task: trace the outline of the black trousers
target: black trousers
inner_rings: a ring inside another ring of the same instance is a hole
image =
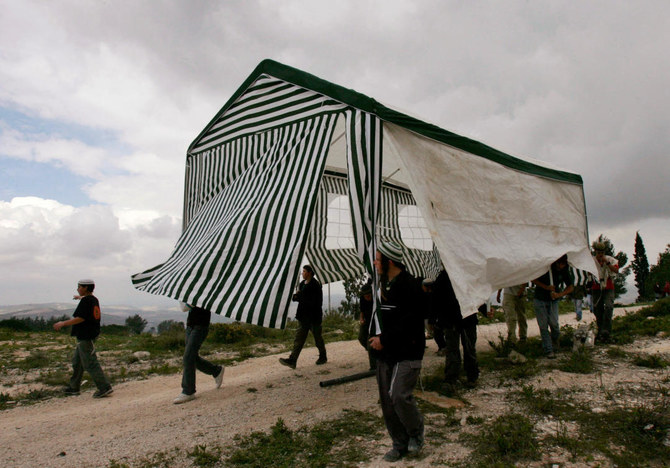
[[[469,320],[466,318],[457,325],[449,325],[444,328],[444,333],[446,353],[445,372],[445,381],[452,383],[457,381],[459,376],[462,362],[468,381],[473,382],[477,380],[479,375],[479,371],[476,354],[477,324],[477,320]],[[459,345],[463,347],[462,359]]]

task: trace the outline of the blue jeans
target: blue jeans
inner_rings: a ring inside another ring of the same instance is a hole
[[[581,299],[573,299],[573,302],[575,307],[576,317],[578,321],[582,321],[582,304],[583,300]]]
[[[202,372],[212,376],[217,376],[221,371],[222,367],[214,364],[200,357],[198,353],[201,346],[207,336],[209,327],[197,326],[186,328],[185,337],[185,348],[183,360],[182,393],[190,395],[194,394],[196,390],[196,381],[195,374],[196,368]]]
[[[541,336],[543,351],[547,354],[554,352],[553,344],[558,342],[559,335],[558,310],[558,301],[545,301],[534,299],[534,308]]]

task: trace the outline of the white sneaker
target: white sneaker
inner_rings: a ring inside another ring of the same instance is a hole
[[[184,393],[182,393],[172,401],[175,404],[181,404],[195,399],[195,394],[188,395]]]
[[[223,379],[224,373],[225,368],[222,365],[220,373],[214,377],[216,389],[218,389],[221,387]]]

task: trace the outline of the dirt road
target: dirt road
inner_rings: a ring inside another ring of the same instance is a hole
[[[328,343],[329,362],[323,366],[316,366],[317,350],[309,347],[303,351],[295,371],[278,364],[278,355],[251,359],[226,369],[222,388],[216,390],[210,377],[198,374],[197,400],[181,405],[173,405],[172,400],[180,391],[180,375],[162,376],[117,385],[111,397],[99,400],[93,399],[90,392],[75,397],[59,398],[0,412],[0,467],[68,467],[109,466],[109,460],[128,462],[147,455],[176,447],[190,451],[196,444],[225,445],[235,434],[268,429],[281,417],[291,429],[339,415],[343,408],[379,412],[377,391],[374,378],[323,388],[318,385],[320,381],[367,370],[367,358],[357,341]],[[488,349],[487,340],[495,340],[504,329],[504,323],[479,327],[478,349]],[[430,341],[423,367],[437,366],[443,358],[437,357],[435,343]],[[529,335],[539,334],[534,320],[529,320]],[[561,317],[561,325],[573,322],[571,315]],[[586,320],[592,319],[592,314],[585,312]]]

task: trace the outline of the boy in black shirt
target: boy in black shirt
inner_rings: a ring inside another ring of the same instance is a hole
[[[113,390],[98,361],[94,346],[94,342],[100,332],[100,325],[101,313],[98,299],[92,294],[95,287],[94,281],[89,279],[83,279],[78,282],[78,295],[73,298],[81,300],[73,314],[73,318],[69,320],[56,322],[53,326],[57,331],[66,326],[72,326],[71,335],[76,337],[77,343],[72,362],[73,374],[68,385],[64,390],[67,395],[78,395],[84,370],[88,372],[97,386],[97,390],[93,395],[94,399],[109,396]]]

